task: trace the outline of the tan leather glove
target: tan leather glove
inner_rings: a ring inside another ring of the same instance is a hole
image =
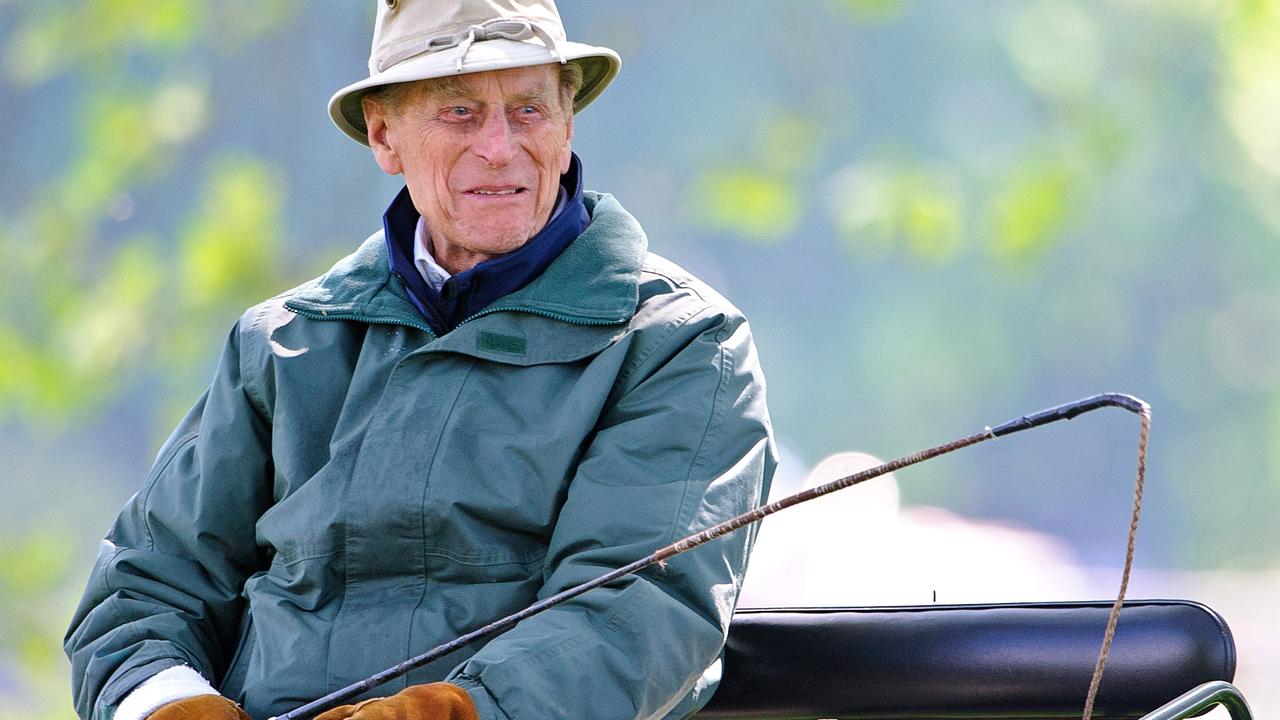
[[[371,699],[354,705],[347,705],[332,709],[318,716],[313,720],[478,720],[477,710],[468,693],[458,686],[442,682],[411,686],[391,697]]]
[[[147,716],[146,720],[252,720],[233,700],[217,695],[207,694],[182,699],[164,705]]]

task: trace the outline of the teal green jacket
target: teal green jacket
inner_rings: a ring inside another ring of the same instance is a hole
[[[72,662],[75,704],[81,717],[110,719],[123,696],[152,674],[175,664],[189,664],[258,719],[274,716],[755,506],[763,499],[776,461],[761,373],[747,323],[733,305],[676,266],[646,252],[644,232],[611,196],[587,194],[593,222],[537,279],[436,338],[388,270],[384,239],[378,233],[324,276],[247,311],[230,335],[210,388],[167,441],[143,487],[127,504],[105,541],[64,644]],[[643,718],[686,715],[706,702],[718,676],[718,659],[743,575],[753,530],[743,530],[560,605],[479,646],[471,646],[369,694],[388,695],[410,684],[446,679],[468,689],[483,718]]]

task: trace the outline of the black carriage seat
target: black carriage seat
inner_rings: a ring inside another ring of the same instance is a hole
[[[1035,719],[1080,717],[1110,609],[1109,601],[1011,604],[807,609],[739,609],[731,622],[720,688],[697,718],[777,718],[907,719],[920,720],[970,718]],[[1125,602],[1095,708],[1094,718],[1138,718],[1203,682],[1233,679],[1236,653],[1229,628],[1217,612],[1199,603],[1182,600],[1137,600]]]

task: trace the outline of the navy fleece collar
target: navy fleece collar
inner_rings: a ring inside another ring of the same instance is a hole
[[[443,335],[463,321],[503,297],[522,288],[543,272],[550,263],[584,231],[590,222],[590,216],[584,204],[581,161],[572,153],[569,170],[559,179],[567,197],[564,208],[552,218],[545,227],[519,249],[497,258],[483,262],[448,279],[438,293],[424,281],[413,262],[413,243],[419,214],[413,204],[406,186],[393,200],[384,214],[384,229],[391,271],[407,289],[410,300],[438,335]]]

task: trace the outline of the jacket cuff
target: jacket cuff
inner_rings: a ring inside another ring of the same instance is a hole
[[[152,676],[126,695],[117,708],[112,720],[142,720],[165,704],[189,697],[211,694],[218,694],[204,677],[188,666],[182,665],[168,668]]]
[[[475,677],[460,675],[447,680],[467,691],[475,705],[479,720],[509,720],[508,716],[503,712],[487,689]]]

